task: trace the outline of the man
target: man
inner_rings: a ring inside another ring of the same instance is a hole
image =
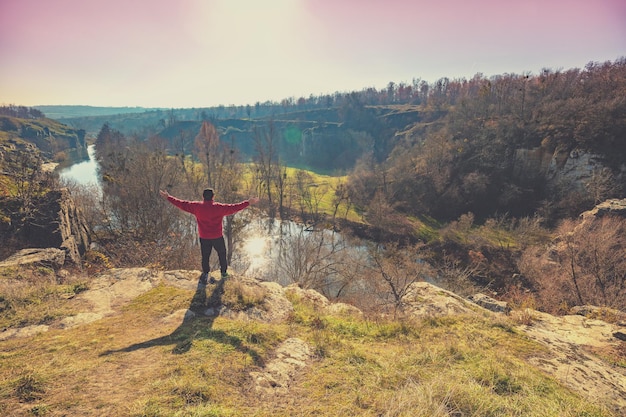
[[[213,247],[216,250],[219,260],[222,278],[228,277],[226,248],[223,233],[223,217],[234,214],[244,209],[250,205],[258,203],[259,199],[254,197],[236,204],[226,204],[213,201],[214,195],[213,189],[204,189],[203,196],[203,201],[188,201],[179,199],[172,196],[166,191],[160,190],[160,195],[175,206],[184,211],[193,214],[196,218],[200,241],[202,261],[202,274],[200,278],[200,284],[206,284],[210,269],[209,260]],[[214,283],[215,281],[212,276],[209,283]]]

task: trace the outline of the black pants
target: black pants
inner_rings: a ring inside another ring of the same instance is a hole
[[[227,272],[227,258],[225,242],[223,235],[222,237],[214,239],[206,239],[200,238],[201,253],[202,259],[202,273],[209,273],[210,271],[209,261],[211,253],[214,247],[218,255],[220,265],[221,273],[224,274]]]

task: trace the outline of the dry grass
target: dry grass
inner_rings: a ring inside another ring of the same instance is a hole
[[[194,292],[165,286],[159,286],[136,299],[116,314],[92,323],[65,330],[51,330],[36,336],[0,342],[0,414],[16,416],[48,415],[87,416],[339,416],[612,416],[610,412],[573,394],[526,363],[525,358],[539,351],[539,347],[517,333],[509,321],[466,316],[397,321],[328,316],[301,302],[294,301],[295,311],[288,323],[265,323],[199,316],[186,321],[172,320],[172,314],[189,306]],[[294,380],[287,395],[260,396],[252,388],[251,371],[257,371],[270,361],[277,346],[289,337],[298,337],[306,341],[317,355]],[[262,293],[250,295],[257,303]],[[233,287],[224,292],[242,293]]]
[[[227,307],[234,311],[242,311],[254,307],[262,307],[264,299],[266,298],[267,292],[263,287],[256,285],[245,285],[238,280],[227,280],[224,286],[224,293],[221,297],[221,303]]]
[[[52,269],[44,267],[12,267],[0,269],[0,329],[28,325],[48,323],[59,317],[63,317],[74,313],[74,306],[70,301],[76,294],[88,289],[85,279],[75,276],[59,277]]]
[[[530,326],[536,319],[534,312],[536,311],[537,307],[535,298],[532,293],[519,290],[519,288],[514,288],[509,293],[509,304],[513,310],[510,313],[511,319],[518,324]]]

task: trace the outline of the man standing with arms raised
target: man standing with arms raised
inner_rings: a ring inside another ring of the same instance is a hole
[[[160,190],[160,195],[178,208],[195,216],[197,222],[200,241],[202,261],[202,274],[200,278],[200,284],[206,284],[210,269],[209,260],[213,247],[216,250],[219,260],[222,278],[228,277],[226,248],[223,233],[223,217],[234,214],[259,201],[258,197],[254,197],[235,204],[226,204],[213,201],[214,193],[213,189],[209,188],[204,190],[203,195],[203,201],[192,201],[182,200],[172,196],[166,191]],[[214,283],[213,277],[211,277],[209,282]]]

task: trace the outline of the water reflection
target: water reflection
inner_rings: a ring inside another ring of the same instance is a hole
[[[270,257],[266,255],[268,247],[271,245],[271,240],[269,236],[264,236],[254,235],[244,240],[242,247],[243,252],[249,260],[249,269],[253,271],[264,269],[270,263]]]
[[[242,213],[241,216],[246,224],[242,231],[239,244],[236,248],[233,254],[232,266],[236,270],[251,276],[266,280],[276,281],[276,265],[278,258],[279,249],[286,237],[284,231],[287,226],[284,223],[282,227],[276,227],[277,222],[272,221],[267,218],[261,218],[255,215],[248,215],[248,213]]]
[[[60,168],[59,175],[62,180],[67,180],[75,182],[81,185],[98,185],[98,166],[95,157],[95,145],[89,145],[87,151],[88,159],[83,159],[80,155],[76,155],[76,158],[80,157],[80,162],[76,162],[69,166]],[[70,160],[76,161],[75,157],[70,154]]]
[[[232,261],[233,270],[264,280],[277,282],[282,285],[286,285],[297,282],[304,286],[325,287],[323,292],[336,293],[339,283],[346,275],[346,269],[354,266],[365,253],[363,241],[353,239],[334,231],[321,228],[316,228],[288,221],[273,221],[266,218],[251,217],[246,219],[247,223],[240,237],[240,244],[236,246]]]

